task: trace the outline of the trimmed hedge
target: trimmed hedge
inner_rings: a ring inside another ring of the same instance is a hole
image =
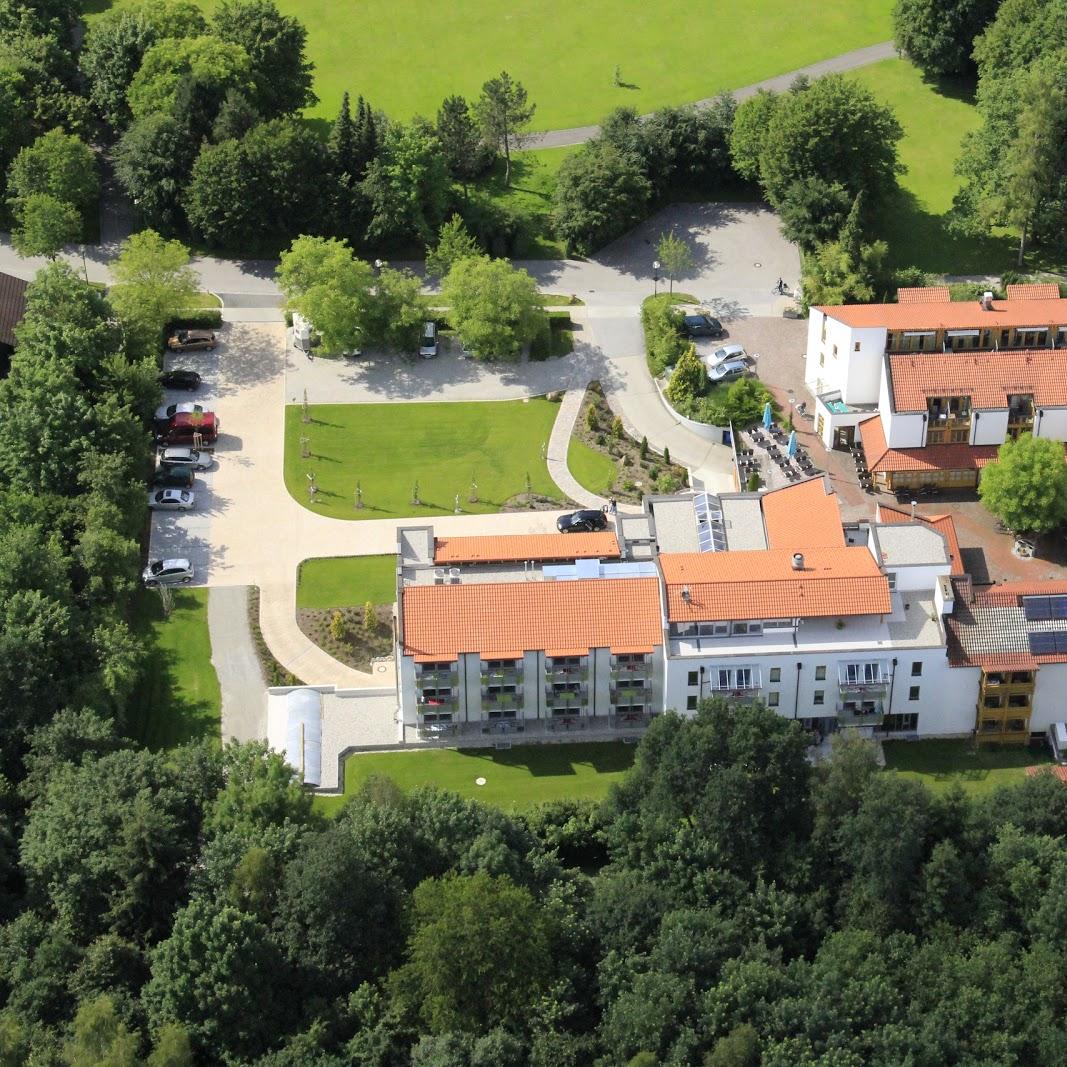
[[[222,324],[222,309],[203,309],[184,314],[171,320],[165,328],[168,333],[179,328],[204,329],[219,329]]]

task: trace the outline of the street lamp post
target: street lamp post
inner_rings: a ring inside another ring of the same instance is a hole
[[[661,267],[661,263],[657,260],[653,262],[654,280],[654,295],[658,294],[658,289],[659,271]]]

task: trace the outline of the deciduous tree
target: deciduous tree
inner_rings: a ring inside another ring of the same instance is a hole
[[[64,246],[77,240],[82,232],[82,216],[76,207],[47,193],[35,193],[16,203],[16,224],[12,234],[12,243],[18,253],[23,257],[42,256],[54,260]]]
[[[485,258],[461,259],[452,266],[442,285],[442,294],[450,309],[450,320],[468,350],[478,358],[513,360],[518,358],[524,346],[532,341],[542,327],[544,313],[535,282],[526,271],[513,268],[507,261]]]
[[[8,178],[8,194],[17,201],[38,194],[46,194],[57,200],[74,206],[81,214],[83,221],[95,207],[99,191],[99,181],[95,156],[91,148],[75,135],[68,134],[57,128],[39,137],[29,146],[23,149],[14,160]]]
[[[673,283],[675,279],[683,276],[691,270],[694,262],[693,252],[689,244],[673,232],[661,234],[656,247],[656,254],[663,270],[669,278],[669,292],[673,292]]]
[[[467,229],[463,219],[458,215],[453,215],[451,219],[442,225],[438,233],[437,244],[427,252],[426,267],[428,273],[441,277],[445,276],[454,264],[463,259],[479,257],[485,255],[484,251]]]
[[[115,152],[115,173],[148,225],[171,233],[180,225],[182,217],[180,202],[189,177],[187,136],[178,120],[165,113],[153,113],[129,126],[119,142]]]
[[[999,449],[997,461],[984,469],[979,484],[979,494],[984,504],[1012,530],[1039,533],[1053,529],[1067,519],[1067,466],[1064,462],[1063,444],[1052,439],[1024,435],[1016,441],[1007,441]]]
[[[972,56],[976,37],[986,29],[996,14],[1000,0],[897,0],[893,10],[894,35],[898,51],[905,54],[928,76],[935,77],[973,73],[974,63]]]

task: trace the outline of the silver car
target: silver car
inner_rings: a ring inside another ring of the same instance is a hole
[[[156,510],[189,510],[193,508],[195,503],[195,496],[192,491],[179,489],[162,489],[148,493],[148,508]]]
[[[142,575],[145,586],[151,588],[163,585],[181,585],[190,583],[194,577],[194,569],[192,563],[187,559],[152,560],[144,569]]]
[[[702,361],[709,370],[729,360],[738,360],[742,361],[747,357],[744,348],[738,344],[729,344],[717,348],[709,354],[701,357]]]
[[[202,405],[191,402],[181,402],[163,405],[156,409],[154,419],[159,422],[167,421],[175,415],[180,413],[199,414],[205,411]]]
[[[744,362],[737,360],[728,360],[710,369],[708,375],[709,382],[716,383],[731,381],[743,377],[748,371],[748,367]]]
[[[209,453],[199,451],[190,447],[172,446],[162,450],[159,457],[159,463],[160,467],[189,466],[198,472],[208,470],[213,465],[213,458]]]

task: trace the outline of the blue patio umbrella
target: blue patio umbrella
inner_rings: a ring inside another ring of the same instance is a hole
[[[795,430],[790,433],[788,441],[786,453],[788,457],[792,458],[796,455],[797,447],[797,436]]]
[[[770,402],[766,402],[763,413],[762,422],[764,428],[769,429],[773,422],[773,414]]]

